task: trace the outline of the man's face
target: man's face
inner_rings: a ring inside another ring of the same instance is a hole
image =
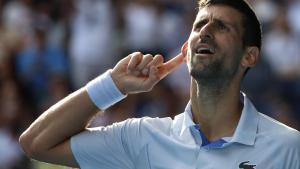
[[[187,62],[190,73],[196,80],[207,79],[224,79],[231,80],[236,74],[238,72],[241,58],[244,52],[242,42],[243,31],[242,24],[242,14],[238,11],[230,7],[223,5],[211,5],[200,10],[193,25],[193,28],[188,41],[188,49]]]

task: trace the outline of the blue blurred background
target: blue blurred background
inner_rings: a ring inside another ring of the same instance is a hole
[[[0,0],[0,141],[0,169],[30,169],[63,168],[58,166],[41,163],[29,159],[25,157],[18,143],[18,137],[44,110],[71,92],[83,86],[90,80],[110,68],[119,60],[134,51],[140,51],[144,53],[163,54],[166,60],[178,53],[182,45],[188,37],[197,11],[197,1],[174,0],[34,0]],[[260,111],[296,129],[300,130],[300,0],[251,0],[250,2],[253,6],[262,23],[263,33],[263,46],[259,64],[249,72],[244,81],[243,90],[252,100]],[[182,65],[154,88],[152,92],[134,95],[119,103],[96,117],[90,126],[106,125],[132,117],[150,116],[155,117],[173,116],[182,112],[189,98],[189,77],[186,66]]]

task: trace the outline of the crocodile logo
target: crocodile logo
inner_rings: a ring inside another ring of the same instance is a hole
[[[255,166],[257,165],[247,164],[251,161],[244,161],[246,162],[242,162],[239,164],[239,168],[242,169],[255,169]]]

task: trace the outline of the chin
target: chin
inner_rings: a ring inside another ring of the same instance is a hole
[[[198,68],[191,68],[189,71],[190,74],[194,79],[198,80],[202,79],[211,78],[215,76],[211,71]]]

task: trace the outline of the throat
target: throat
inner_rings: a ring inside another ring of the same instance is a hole
[[[199,87],[196,82],[192,82],[191,96],[192,110],[193,120],[195,124],[199,124],[203,133],[209,141],[213,141],[225,137],[231,137],[233,134],[238,124],[241,115],[242,109],[242,104],[239,95],[240,95],[239,91],[230,90],[230,88],[226,88],[226,90],[215,90],[204,88]]]
[[[193,112],[193,121],[200,126],[201,130],[201,131],[206,137],[209,141],[214,141],[220,139],[224,137],[232,137],[240,119],[241,114],[240,111],[232,112],[222,112],[218,111],[212,112],[205,112],[201,113],[201,112],[194,113],[195,111],[192,110]]]

